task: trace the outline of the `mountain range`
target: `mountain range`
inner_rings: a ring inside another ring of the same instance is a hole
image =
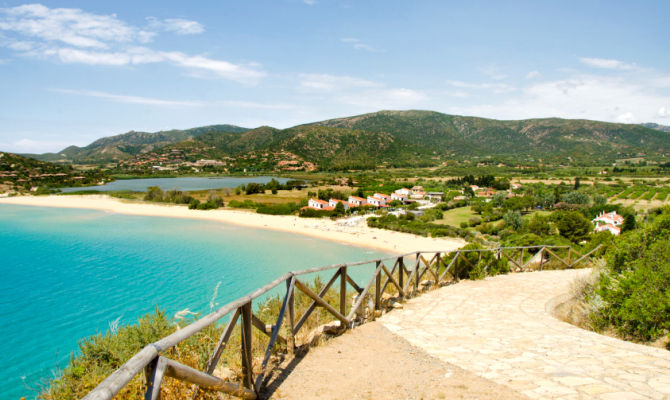
[[[608,163],[621,158],[644,156],[652,159],[670,156],[670,133],[657,124],[640,125],[551,118],[508,121],[451,115],[430,111],[384,111],[305,124],[286,129],[279,129],[266,126],[251,129],[230,125],[215,125],[190,129],[155,132],[133,132],[100,139],[84,147],[71,146],[60,152],[28,156],[47,161],[97,164],[131,159],[150,153],[182,152],[188,160],[229,158],[249,154],[289,154],[295,158],[312,163],[323,169],[367,168],[382,164],[390,166],[423,166],[438,165],[448,160],[492,159],[522,163],[583,164]]]

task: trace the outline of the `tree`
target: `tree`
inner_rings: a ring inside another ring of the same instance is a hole
[[[536,195],[536,202],[544,209],[551,208],[556,203],[556,199],[553,193],[548,191],[543,191],[545,192],[541,192]]]
[[[635,215],[633,214],[626,214],[624,218],[623,231],[627,231],[634,230],[636,227],[636,222]]]
[[[590,202],[590,197],[586,194],[581,192],[575,191],[563,194],[561,198],[563,202],[570,204],[588,205]]]
[[[344,206],[341,202],[337,202],[337,203],[334,209],[334,215],[339,216],[343,215],[345,214],[345,210]]]
[[[506,192],[497,192],[493,197],[491,203],[496,207],[502,207],[503,204],[506,198],[507,194]]]
[[[576,176],[574,186],[574,190],[578,190],[580,186],[580,179],[581,178],[577,177]]]
[[[163,199],[164,192],[163,191],[160,187],[156,186],[153,186],[149,187],[146,194],[144,198],[145,201],[148,201],[161,202]]]
[[[521,214],[517,211],[513,211],[509,210],[503,217],[504,220],[507,226],[508,226],[514,230],[518,230],[522,225],[522,219]]]
[[[563,211],[561,212],[556,212],[551,216],[555,221],[560,234],[562,236],[570,240],[575,243],[585,239],[588,235],[591,229],[591,222],[578,211]]]
[[[463,190],[464,195],[471,198],[475,196],[475,194],[473,190],[470,186],[465,186]]]
[[[542,216],[539,214],[535,213],[529,221],[526,228],[528,232],[540,236],[544,236],[549,235],[550,231],[551,231],[551,227],[549,223],[549,217]]]

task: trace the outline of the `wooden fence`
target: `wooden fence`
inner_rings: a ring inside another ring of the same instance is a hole
[[[382,295],[389,289],[402,300],[419,294],[426,287],[458,280],[464,270],[478,269],[480,274],[486,274],[494,263],[507,260],[512,272],[543,269],[549,266],[553,268],[574,268],[601,247],[599,246],[583,256],[568,246],[502,247],[491,249],[416,252],[380,259],[322,267],[287,273],[246,296],[229,303],[189,325],[158,341],[146,346],[83,398],[85,400],[110,400],[136,376],[143,371],[146,383],[145,400],[159,399],[161,383],[166,376],[196,385],[200,389],[219,391],[244,399],[256,399],[265,384],[264,380],[269,360],[276,343],[286,344],[289,351],[295,348],[295,337],[316,307],[322,307],[339,322],[343,331],[363,322],[363,308],[374,313],[382,308]],[[227,316],[230,316],[203,372],[162,356],[166,351]],[[239,320],[241,335],[240,355],[242,368],[242,382],[237,384],[215,377],[213,373]],[[269,326],[253,313],[253,301],[283,284],[286,288],[281,297],[282,303],[277,319]],[[270,338],[261,365],[261,372],[254,376],[252,353],[252,331],[255,327]],[[319,293],[314,292],[304,280],[305,275],[325,272],[335,271]],[[293,302],[297,289],[313,300],[303,315],[298,318]],[[365,285],[360,287],[350,275],[353,268],[365,268],[366,264],[373,272]],[[339,281],[339,308],[332,306],[323,297]],[[358,294],[348,309],[346,299],[348,286]],[[279,335],[282,324],[287,324],[289,338]],[[363,304],[367,298],[370,305]]]

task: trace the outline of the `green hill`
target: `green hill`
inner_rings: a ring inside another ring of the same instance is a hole
[[[39,155],[31,154],[25,155],[43,161],[82,163],[100,163],[127,159],[142,153],[147,153],[170,144],[198,137],[202,135],[214,132],[221,133],[240,133],[249,129],[231,125],[214,125],[184,130],[174,130],[154,132],[141,132],[131,131],[123,134],[102,138],[84,147],[70,146],[57,153],[48,153]]]
[[[428,151],[433,150],[460,159],[474,156],[526,160],[530,160],[560,163],[591,160],[605,162],[624,157],[642,154],[649,156],[659,156],[670,152],[670,136],[666,133],[633,124],[620,124],[586,120],[571,120],[554,118],[507,121],[450,115],[428,111],[381,111],[374,113],[317,122],[317,125],[357,129],[375,132],[386,132],[401,140],[414,144],[418,150]]]
[[[385,111],[306,124],[286,129],[278,129],[265,126],[250,130],[228,125],[219,125],[188,130],[150,133],[134,132],[99,140],[84,148],[70,147],[56,156],[76,162],[102,162],[126,159],[130,165],[177,165],[200,160],[226,160],[226,165],[236,168],[273,169],[277,166],[292,166],[298,163],[308,169],[330,169],[369,168],[380,165],[391,166],[435,166],[451,160],[483,160],[502,161],[515,164],[605,164],[621,158],[638,157],[660,160],[670,154],[670,133],[640,125],[554,118],[507,121],[451,115],[430,111]],[[41,155],[40,159],[49,159],[55,155]]]

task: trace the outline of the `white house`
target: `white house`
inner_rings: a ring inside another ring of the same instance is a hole
[[[336,199],[331,198],[328,203],[329,207],[332,207],[333,209],[336,207],[338,203],[342,203],[344,207],[344,210],[347,210],[349,208],[349,204],[347,201]]]
[[[596,224],[601,223],[605,225],[609,225],[618,226],[622,225],[624,222],[624,217],[616,213],[616,210],[609,213],[602,213],[591,221]]]
[[[433,201],[439,202],[443,201],[443,193],[441,192],[428,192],[427,195],[428,200]]]
[[[325,201],[318,199],[314,199],[310,198],[308,202],[308,207],[315,209],[322,210],[329,206],[329,203]]]
[[[412,193],[410,189],[404,188],[400,188],[402,189],[398,189],[393,192],[399,195],[403,195],[407,197]]]
[[[366,204],[366,199],[360,197],[354,196],[349,196],[348,201],[349,205],[352,207],[358,207],[365,206]]]
[[[598,223],[596,223],[595,232],[609,231],[613,235],[617,236],[621,233],[621,228],[617,226],[615,226],[611,224],[605,224],[601,225]]]
[[[413,186],[411,190],[412,194],[424,193],[425,192],[423,186]]]
[[[392,199],[391,196],[385,194],[379,193],[375,193],[374,196],[375,197],[382,199],[386,203],[387,203],[393,200]]]
[[[399,193],[397,191],[391,194],[391,200],[395,200],[400,201],[404,203],[408,201],[408,195]]]
[[[374,206],[379,207],[385,206],[386,204],[384,200],[380,198],[372,196],[368,196],[367,199],[367,203]]]

